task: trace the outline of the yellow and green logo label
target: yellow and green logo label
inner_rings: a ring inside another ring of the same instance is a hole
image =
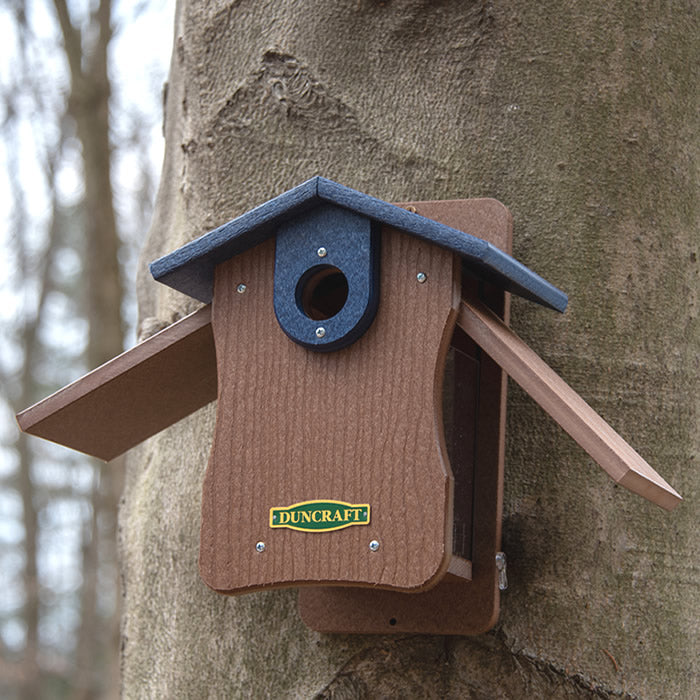
[[[368,525],[370,521],[370,504],[352,504],[340,501],[330,500],[312,500],[298,503],[285,507],[271,507],[270,512],[270,528],[286,528],[308,532],[323,532],[337,530],[356,525]]]

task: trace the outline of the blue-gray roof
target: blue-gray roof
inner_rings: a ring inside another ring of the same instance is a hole
[[[470,271],[477,276],[497,284],[506,290],[559,311],[564,311],[568,302],[566,294],[509,255],[486,241],[321,177],[317,176],[209,232],[151,263],[150,270],[156,280],[205,303],[212,302],[214,269],[218,264],[262,242],[274,234],[280,222],[323,203],[335,204],[459,254]]]

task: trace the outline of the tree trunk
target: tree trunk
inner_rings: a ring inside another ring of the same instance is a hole
[[[161,434],[132,454],[121,521],[125,607],[123,625],[123,689],[125,697],[654,697],[698,696],[700,589],[693,573],[697,567],[698,475],[692,460],[698,451],[697,231],[698,227],[698,12],[691,1],[655,5],[615,2],[545,4],[520,0],[514,3],[345,0],[201,3],[182,0],[178,7],[166,115],[166,158],[156,212],[142,260],[146,263],[317,173],[389,201],[490,196],[505,202],[515,217],[514,256],[571,294],[570,308],[563,316],[515,299],[511,318],[513,327],[687,498],[672,515],[615,486],[515,385],[509,391],[504,526],[510,583],[496,630],[476,638],[331,636],[312,633],[299,621],[293,590],[226,598],[207,590],[197,573],[200,491],[211,441],[214,410],[211,406]],[[192,301],[147,279],[144,263],[139,285],[141,315],[166,322],[192,308]]]
[[[23,587],[25,599],[22,620],[25,626],[26,634],[18,689],[21,700],[32,700],[41,692],[42,678],[40,633],[41,611],[41,585],[39,573],[40,520],[36,502],[39,491],[34,480],[36,460],[26,435],[20,434],[17,443],[17,454],[19,463],[17,487],[22,501],[22,522],[24,530],[24,558]],[[46,311],[46,302],[52,290],[51,269],[55,262],[59,236],[58,209],[55,186],[55,169],[52,157],[47,162],[47,179],[52,189],[52,211],[46,248],[37,270],[38,295],[35,314],[24,319],[21,335],[21,346],[23,350],[23,363],[19,376],[19,394],[15,405],[18,410],[36,401],[38,387],[34,371],[41,353],[40,327]],[[29,234],[23,221],[15,231],[20,257],[26,264],[28,257],[27,240]]]
[[[111,83],[108,73],[108,50],[112,35],[112,0],[103,0],[93,5],[89,28],[90,44],[86,49],[80,30],[76,28],[65,0],[53,0],[63,39],[64,50],[71,78],[68,112],[74,121],[81,150],[84,186],[86,300],[85,305],[89,329],[85,363],[91,368],[99,366],[122,351],[124,339],[122,317],[123,290],[119,259],[120,240],[117,229],[111,173],[110,114]],[[104,684],[98,671],[97,653],[106,643],[108,649],[114,636],[115,623],[100,631],[99,596],[100,552],[108,562],[116,537],[116,512],[123,479],[119,461],[104,469],[93,461],[93,482],[90,499],[91,515],[84,525],[82,552],[83,557],[80,623],[76,648],[76,670],[72,683],[74,700],[93,697]],[[114,674],[113,666],[107,665],[107,676]],[[117,603],[114,618],[119,616]]]

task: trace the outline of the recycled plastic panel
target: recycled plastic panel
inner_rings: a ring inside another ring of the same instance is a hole
[[[364,633],[479,634],[491,628],[498,618],[499,608],[498,574],[494,558],[501,545],[501,535],[506,376],[495,363],[456,327],[453,342],[457,358],[451,378],[456,388],[454,398],[447,404],[453,407],[451,432],[456,443],[452,450],[455,485],[454,521],[457,531],[454,540],[455,551],[471,559],[471,582],[447,575],[429,591],[411,593],[344,587],[324,587],[304,588],[299,591],[299,608],[302,619],[310,628],[327,633]],[[507,252],[511,250],[512,220],[507,208],[493,199],[475,199],[443,202],[413,202],[418,213],[459,229],[464,227]],[[479,296],[496,314],[508,319],[510,297],[497,287],[466,277],[463,281],[463,296]],[[479,390],[468,394],[459,390],[460,384],[472,382],[478,373]]]
[[[216,366],[210,320],[212,311],[206,306],[175,323],[17,415],[19,427],[24,431],[107,461],[111,460],[132,447],[216,399]]]
[[[273,312],[274,238],[217,265],[212,314],[219,380],[217,420],[213,447],[203,487],[200,570],[203,580],[216,591],[232,594],[279,586],[333,584],[421,590],[435,584],[449,569],[468,575],[468,565],[452,558],[452,480],[442,438],[442,376],[460,297],[458,255],[387,227],[381,233],[380,303],[375,321],[361,338],[347,348],[331,353],[313,353],[291,341],[282,331]],[[270,527],[270,509],[315,500],[334,500],[371,506],[371,523],[320,534]],[[418,271],[428,276],[424,284],[417,282]],[[380,542],[377,552],[370,549],[372,539]]]
[[[459,254],[474,274],[507,290],[562,312],[567,306],[567,295],[513,258],[468,229],[459,229],[370,196],[321,177],[317,176],[247,212],[151,263],[150,269],[155,279],[208,304],[212,300],[214,272],[217,265],[273,236],[278,225],[323,203],[336,205],[366,217],[379,224],[392,227]]]
[[[560,424],[617,483],[668,510],[673,510],[682,500],[680,496],[631,446],[531,349],[493,313],[476,299],[467,297],[461,304],[458,323],[474,340]]]

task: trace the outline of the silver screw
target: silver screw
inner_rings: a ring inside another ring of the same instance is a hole
[[[327,253],[327,249],[324,247],[319,247],[317,251],[317,255],[321,258],[326,257]]]
[[[242,294],[246,292],[247,288],[248,287],[244,284],[242,283],[237,286],[237,292],[240,294]]]
[[[325,336],[326,332],[325,328],[321,327],[318,327],[315,332],[316,337],[318,338],[322,338]]]
[[[423,272],[419,272],[416,276],[418,283],[425,283],[427,279],[427,275]]]
[[[261,553],[265,551],[266,546],[264,542],[261,541],[256,543],[255,548],[258,553]]]
[[[375,540],[373,540],[369,543],[369,547],[370,551],[375,552],[379,549],[380,545],[379,541]]]

